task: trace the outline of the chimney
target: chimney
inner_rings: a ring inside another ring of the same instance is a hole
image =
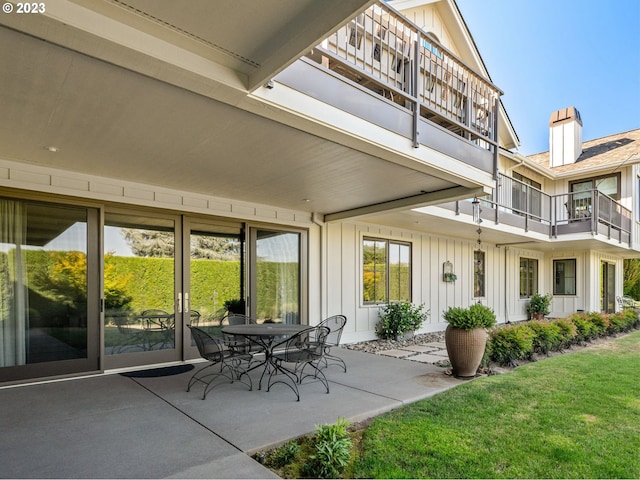
[[[550,167],[555,167],[575,163],[582,152],[582,123],[579,112],[575,107],[569,107],[552,113],[549,124],[550,129],[549,140]]]

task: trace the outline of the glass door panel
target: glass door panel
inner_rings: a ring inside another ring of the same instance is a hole
[[[104,334],[105,352],[108,368],[161,361],[179,360],[181,356],[180,349],[175,347],[180,344],[181,330],[176,330],[176,304],[183,300],[176,295],[176,251],[180,250],[181,241],[177,242],[176,227],[178,223],[175,218],[168,218],[106,212],[105,216],[104,235]]]
[[[605,313],[614,313],[616,304],[615,297],[615,264],[607,262],[601,262],[601,310]]]
[[[94,370],[98,370],[98,323],[94,319],[99,318],[97,288],[98,284],[97,239],[97,213],[95,209],[0,198],[0,346],[0,382],[10,380]]]
[[[244,288],[244,232],[241,224],[216,224],[185,218],[185,231],[188,237],[183,244],[189,245],[188,261],[183,262],[189,267],[185,274],[185,307],[183,313],[183,325],[193,324],[213,334],[219,334],[220,324],[229,309],[235,313],[245,313]],[[185,329],[185,337],[187,341],[186,349],[190,358],[196,356],[195,344],[189,334]]]
[[[268,322],[277,322],[295,324],[301,324],[301,292],[300,288],[301,272],[301,234],[296,232],[277,231],[262,229],[252,229],[252,240],[255,252],[253,262],[252,288],[254,301],[252,305],[252,315],[259,323]]]

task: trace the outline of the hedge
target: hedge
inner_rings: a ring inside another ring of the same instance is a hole
[[[534,354],[546,354],[551,351],[560,351],[565,348],[601,337],[624,332],[640,328],[640,316],[638,311],[631,309],[612,314],[592,313],[577,313],[565,318],[549,320],[538,320],[514,324],[500,325],[489,332],[489,340],[487,346],[487,355],[490,360],[501,365],[516,366],[519,361],[532,359]]]

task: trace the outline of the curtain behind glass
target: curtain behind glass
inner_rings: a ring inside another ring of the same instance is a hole
[[[22,247],[26,240],[26,209],[23,202],[0,199],[0,342],[2,349],[0,356],[0,367],[22,365],[26,364],[26,348],[27,312],[28,308],[25,267],[23,260]]]

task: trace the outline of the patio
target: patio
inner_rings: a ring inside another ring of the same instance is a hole
[[[347,374],[334,367],[327,372],[331,393],[327,395],[320,383],[305,384],[300,388],[301,399],[298,403],[289,388],[276,386],[269,392],[248,389],[241,383],[225,384],[213,389],[203,402],[199,387],[187,393],[185,387],[192,372],[163,377],[133,378],[111,374],[0,389],[0,448],[3,452],[2,478],[275,478],[271,472],[248,456],[265,448],[311,432],[321,423],[333,423],[340,417],[356,422],[436,394],[464,382],[444,374],[444,369],[433,365],[344,349],[339,349],[348,366]]]

